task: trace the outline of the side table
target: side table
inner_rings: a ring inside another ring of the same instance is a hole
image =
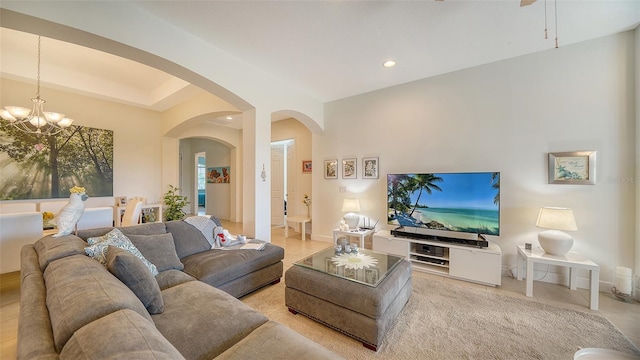
[[[522,281],[522,268],[523,262],[526,262],[526,296],[533,297],[533,289],[534,263],[540,263],[552,265],[569,267],[570,273],[569,286],[572,291],[577,289],[576,273],[574,269],[584,269],[589,270],[590,276],[590,310],[598,310],[599,296],[598,298],[599,286],[599,265],[579,254],[571,251],[563,256],[550,255],[538,249],[526,250],[523,245],[518,245],[517,270],[517,280]]]
[[[367,236],[373,236],[375,230],[371,229],[363,230],[357,229],[359,230],[345,230],[345,231],[338,229],[333,229],[333,239],[334,247],[337,243],[338,236],[357,237],[360,239],[360,248],[365,249],[364,241]]]
[[[304,242],[306,239],[306,223],[311,222],[311,218],[304,216],[287,216],[285,222],[285,238],[289,237],[288,236],[289,222],[293,223],[297,223],[301,224],[301,238]]]

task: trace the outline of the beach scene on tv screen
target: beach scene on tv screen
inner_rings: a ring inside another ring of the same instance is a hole
[[[413,174],[391,174],[387,175],[388,195],[388,223],[392,225],[492,235],[499,235],[500,172],[480,172],[478,173],[435,173]]]

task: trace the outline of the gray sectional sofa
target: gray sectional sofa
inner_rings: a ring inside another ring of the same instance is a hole
[[[208,242],[199,230],[183,220],[119,228],[106,228],[86,230],[74,235],[56,238],[45,236],[34,244],[23,247],[21,254],[21,305],[18,330],[18,359],[309,359],[340,359],[338,355],[247,306],[237,298],[266,285],[278,282],[282,275],[284,250],[270,243],[262,250],[211,250]],[[95,237],[107,237],[124,235],[145,259],[138,258],[130,251],[102,242],[96,243]],[[94,259],[87,256],[86,247],[91,255],[100,255]],[[158,273],[155,277],[149,266],[155,267]]]

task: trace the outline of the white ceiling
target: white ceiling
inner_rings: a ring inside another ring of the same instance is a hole
[[[331,1],[135,1],[136,6],[199,37],[241,60],[276,76],[323,102],[334,100],[445,73],[553,48],[556,31],[554,1],[546,0],[549,39],[543,39],[545,20],[545,0],[539,0],[531,6],[519,7],[519,0],[469,1],[456,0],[434,1]],[[151,68],[118,57],[54,40],[42,38],[42,82],[48,85],[161,111],[203,91],[180,80]],[[557,0],[557,31],[560,47],[635,28],[640,22],[640,0],[570,1]],[[1,35],[1,73],[3,77],[34,81],[36,74],[36,36],[2,28]],[[382,62],[389,58],[396,60],[399,64],[393,69],[382,68]]]

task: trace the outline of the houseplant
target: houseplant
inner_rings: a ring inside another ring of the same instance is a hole
[[[164,200],[163,202],[166,207],[164,211],[164,221],[178,220],[182,220],[186,215],[183,209],[189,203],[186,196],[179,195],[179,188],[169,185],[169,190],[165,193],[163,198]]]

